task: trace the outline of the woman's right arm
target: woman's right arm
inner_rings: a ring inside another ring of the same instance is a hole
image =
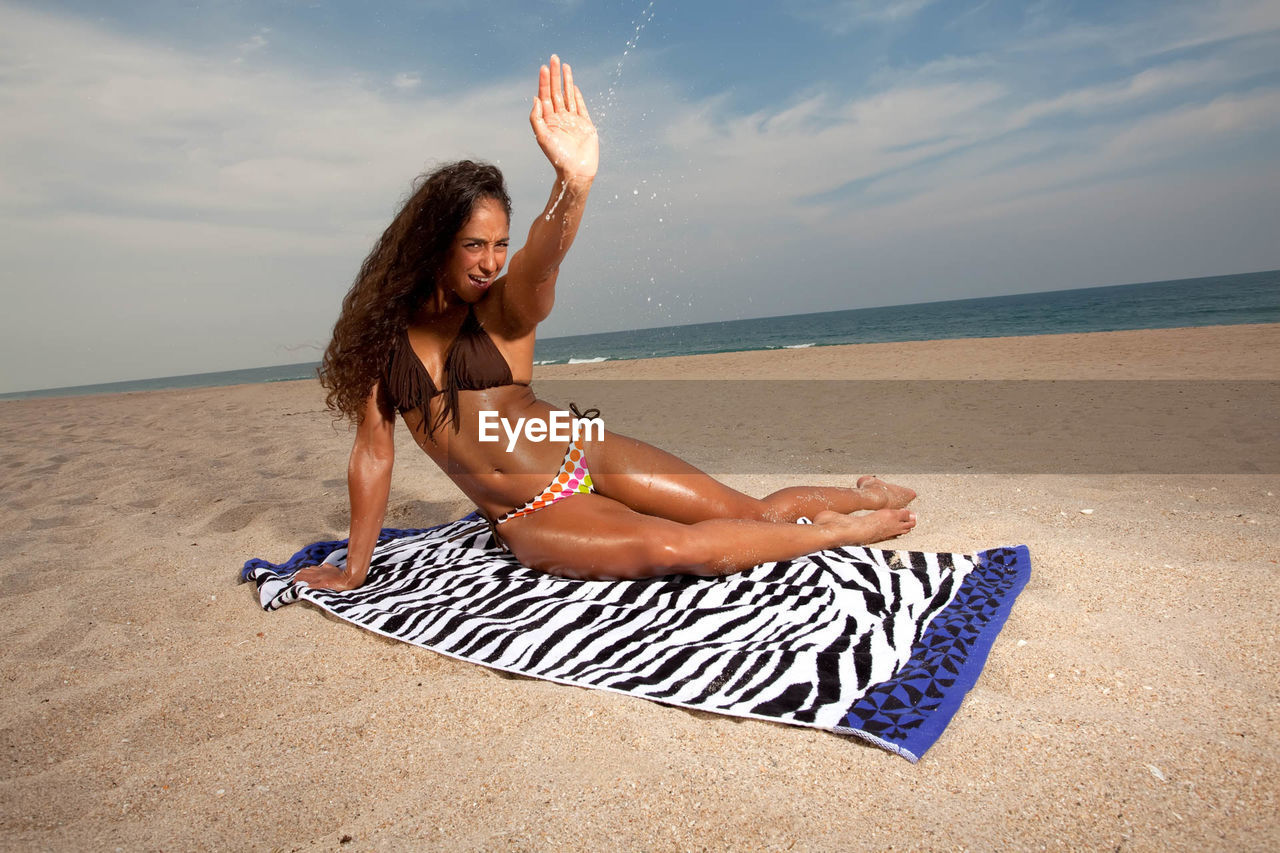
[[[342,568],[326,564],[301,570],[295,577],[295,581],[303,581],[314,587],[341,591],[357,588],[364,583],[370,562],[383,523],[388,502],[394,458],[394,415],[388,417],[378,403],[379,389],[376,383],[366,403],[364,416],[359,425],[348,465],[348,487],[351,509],[350,532],[346,565]]]
[[[529,332],[548,316],[552,308],[560,265],[575,239],[583,214],[587,197],[598,167],[599,149],[598,135],[579,88],[574,84],[571,68],[552,55],[549,65],[540,67],[538,91],[529,117],[537,143],[555,170],[556,180],[543,212],[534,219],[523,247],[513,256],[507,273],[495,287],[509,333],[518,336]]]

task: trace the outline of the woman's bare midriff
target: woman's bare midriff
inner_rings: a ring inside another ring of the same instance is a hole
[[[500,426],[488,431],[497,441],[479,441],[481,412],[495,412],[491,420],[499,423],[502,418],[514,429],[520,418],[549,421],[552,412],[564,410],[537,399],[530,387],[523,385],[508,385],[483,390],[458,392],[458,429],[455,433],[453,423],[443,424],[429,437],[417,411],[405,413],[404,419],[419,446],[484,513],[493,519],[521,505],[545,488],[561,465],[569,442],[549,439],[534,442],[521,433],[509,451],[509,434]],[[437,417],[444,396],[439,395],[432,399],[430,417]]]

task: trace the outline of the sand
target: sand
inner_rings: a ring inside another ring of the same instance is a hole
[[[853,346],[540,369],[537,381],[670,379],[1165,380],[1235,388],[1250,404],[1200,433],[1195,410],[1177,439],[1185,469],[1164,459],[1135,473],[1053,456],[1052,446],[1017,447],[1011,470],[967,469],[954,457],[912,467],[889,450],[898,434],[927,448],[921,421],[965,419],[979,436],[1017,401],[938,419],[926,396],[854,413],[838,447],[789,446],[791,470],[840,484],[870,470],[915,486],[920,526],[894,547],[967,551],[1026,542],[1035,568],[980,678],[945,734],[919,764],[830,733],[675,709],[627,697],[512,677],[380,638],[302,605],[264,614],[236,571],[252,555],[281,559],[311,540],[346,536],[345,464],[352,434],[326,417],[317,384],[305,382],[0,403],[3,564],[3,779],[0,783],[0,849],[517,849],[521,850],[1274,849],[1280,846],[1279,622],[1280,474],[1273,462],[1275,411],[1263,380],[1280,380],[1280,325]],[[464,515],[471,507],[401,433],[387,525],[425,526]],[[781,441],[810,414],[751,410],[733,430],[748,450],[716,455],[691,419],[685,436],[733,486],[760,494],[794,481],[760,460],[753,428]],[[1205,472],[1196,443],[1255,461]]]

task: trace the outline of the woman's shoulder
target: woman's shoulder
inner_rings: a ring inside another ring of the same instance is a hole
[[[489,337],[511,343],[527,338],[531,340],[536,333],[537,323],[531,323],[511,311],[501,291],[496,292],[500,285],[495,284],[494,288],[482,299],[471,306],[471,313],[477,324]]]

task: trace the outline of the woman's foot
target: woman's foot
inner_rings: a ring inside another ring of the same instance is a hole
[[[900,508],[885,508],[863,515],[847,515],[831,511],[824,511],[817,514],[814,519],[815,524],[834,528],[839,534],[841,543],[847,545],[864,545],[882,541],[902,535],[912,529],[916,524],[916,513]]]
[[[912,489],[902,486],[888,483],[873,475],[868,475],[859,478],[856,484],[858,488],[874,499],[878,498],[883,500],[880,508],[900,509],[906,506],[917,496]]]

